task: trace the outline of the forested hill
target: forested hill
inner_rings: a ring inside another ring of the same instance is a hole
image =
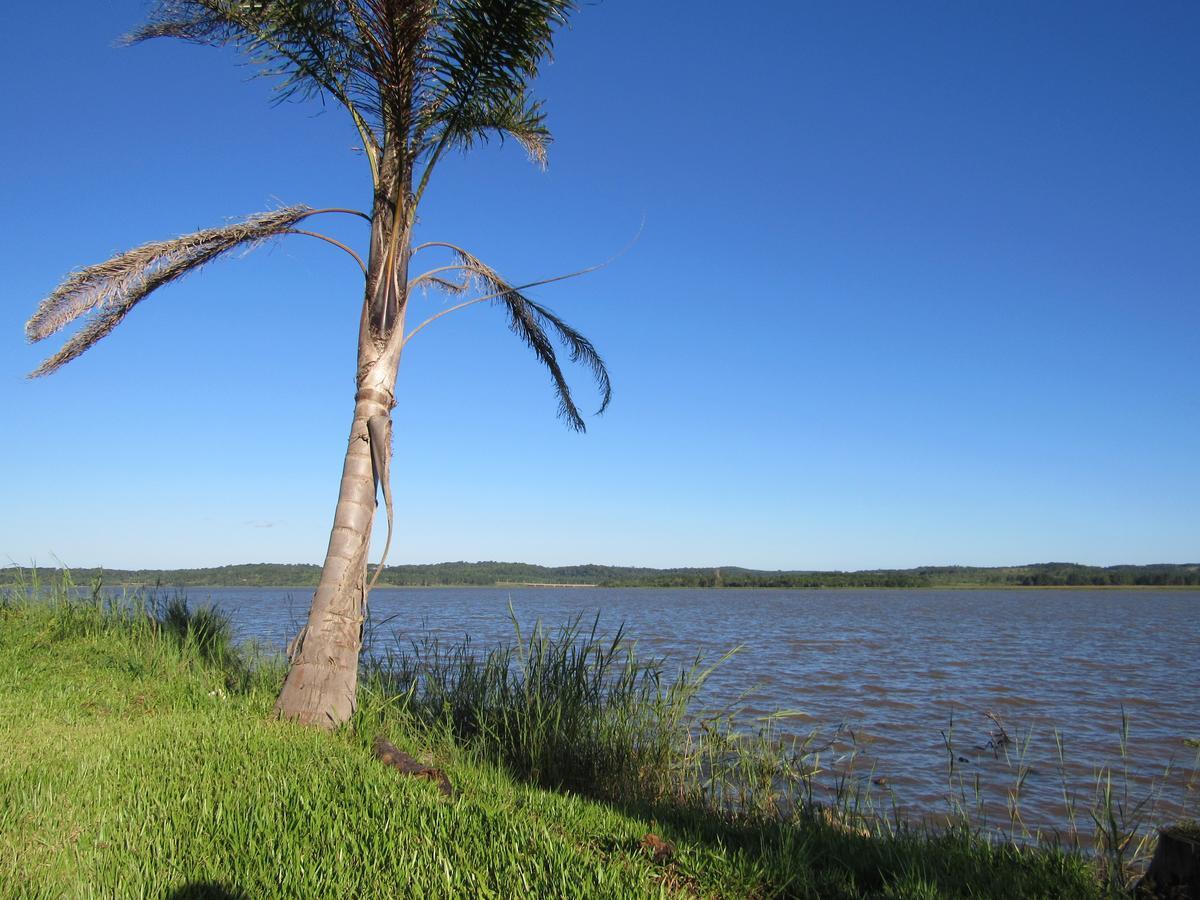
[[[772,588],[864,587],[883,588],[1017,586],[1200,586],[1200,564],[1126,565],[1097,568],[1063,562],[992,568],[945,566],[897,570],[829,571],[765,571],[733,567],[661,569],[591,565],[549,567],[520,563],[486,562],[450,562],[437,564],[388,566],[379,581],[379,586],[483,586],[582,585],[612,587],[749,587]],[[70,572],[76,584],[87,585],[99,578],[107,585],[306,587],[316,585],[320,566],[299,564],[248,564],[199,569],[156,570],[76,569]],[[14,566],[0,569],[0,584],[29,583],[35,575],[31,569]],[[46,578],[53,571],[45,568],[36,577]]]

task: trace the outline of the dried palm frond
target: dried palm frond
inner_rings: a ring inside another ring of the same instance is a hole
[[[424,278],[418,286],[423,288],[427,287],[432,287],[442,292],[451,296],[459,296],[465,294],[469,288],[469,282],[465,281],[453,281],[435,275],[431,275]]]
[[[463,270],[469,273],[487,294],[494,294],[493,303],[502,304],[508,313],[510,329],[525,342],[551,374],[559,401],[558,413],[574,430],[585,431],[586,425],[574,402],[557,358],[553,344],[546,332],[547,325],[570,351],[570,361],[587,366],[597,383],[602,401],[596,414],[603,413],[611,400],[612,388],[605,364],[590,341],[547,309],[531,300],[506,281],[492,268],[460,247],[454,251]]]
[[[251,248],[259,242],[287,231],[313,210],[302,205],[254,215],[241,222],[203,230],[169,240],[149,243],[73,273],[42,302],[26,325],[26,336],[32,342],[44,340],[87,313],[91,314],[87,324],[29,376],[36,377],[48,374],[80,355],[113,330],[136,305],[156,289],[239,247]]]

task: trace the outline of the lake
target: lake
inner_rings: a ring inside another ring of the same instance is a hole
[[[1153,823],[1200,811],[1197,749],[1183,742],[1200,738],[1200,592],[1141,590],[702,590],[513,588],[378,589],[371,594],[371,636],[376,652],[407,643],[427,632],[446,640],[470,639],[481,649],[514,639],[509,604],[525,630],[537,621],[554,628],[575,616],[600,617],[600,630],[609,634],[623,623],[642,655],[689,663],[699,652],[712,659],[737,646],[742,648],[712,676],[702,700],[712,708],[740,701],[746,723],[778,709],[797,713],[780,722],[793,735],[817,731],[823,762],[869,791],[876,805],[912,816],[942,816],[955,796],[982,810],[990,826],[1008,829],[1011,794],[1025,771],[1018,795],[1021,820],[1029,832],[1070,829],[1064,790],[1076,800],[1080,831],[1091,832],[1089,809],[1099,768],[1113,767],[1115,788],[1129,787],[1129,804],[1154,795]],[[240,638],[254,637],[281,648],[307,615],[307,589],[189,588],[192,605],[211,601],[230,614]],[[1122,762],[1122,710],[1128,719],[1127,751]],[[1061,762],[1054,729],[1064,747]]]

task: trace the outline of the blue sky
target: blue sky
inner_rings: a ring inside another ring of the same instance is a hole
[[[540,83],[556,138],[547,173],[529,166],[517,147],[492,145],[440,167],[422,212],[421,237],[461,242],[515,280],[578,270],[641,238],[607,269],[535,294],[594,340],[614,375],[613,406],[578,436],[558,422],[548,378],[487,305],[443,318],[409,345],[399,378],[396,434],[397,562],[497,559],[538,562],[822,568],[1075,561],[1097,564],[1200,561],[1200,177],[1200,6],[1190,3],[757,3],[753,15],[732,16],[718,3],[608,1],[583,8]],[[34,383],[23,378],[53,347],[25,345],[21,328],[38,301],[70,270],[136,245],[285,203],[367,207],[370,177],[341,112],[311,104],[269,105],[270,87],[228,53],[166,42],[121,49],[112,40],[144,18],[145,4],[120,0],[32,7],[0,38],[6,95],[0,380],[7,439],[0,441],[0,560],[119,567],[320,561],[327,539],[351,410],[360,278],[349,259],[304,237],[220,262],[148,299],[111,337],[57,374]],[[324,222],[330,233],[364,246],[362,222]],[[594,407],[585,372],[574,373],[580,399]],[[413,315],[442,308],[433,296],[416,300]]]

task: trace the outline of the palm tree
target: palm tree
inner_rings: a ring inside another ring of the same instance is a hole
[[[355,707],[359,656],[368,591],[367,556],[380,485],[387,511],[388,535],[384,558],[391,540],[392,502],[388,479],[394,388],[405,342],[435,318],[471,304],[489,300],[507,313],[508,324],[549,370],[565,424],[582,432],[584,423],[559,364],[553,337],[596,378],[604,410],[612,393],[604,363],[586,338],[522,292],[533,285],[511,285],[470,252],[447,242],[413,243],[416,213],[438,163],[453,149],[465,150],[492,136],[515,138],[535,162],[544,164],[549,137],[540,103],[530,96],[530,86],[552,45],[553,34],[576,8],[576,0],[162,0],[128,42],[168,36],[200,44],[236,46],[278,80],[284,97],[331,99],[347,111],[359,135],[373,181],[371,213],[294,206],[254,215],[241,222],[143,246],[74,273],[42,302],[26,327],[30,341],[42,340],[83,316],[85,325],[31,375],[46,375],[92,347],[154,290],[234,249],[296,233],[321,237],[355,257],[366,279],[359,329],[354,412],[327,554],[306,624],[289,647],[291,664],[275,709],[280,716],[331,729],[348,720]],[[371,224],[367,261],[344,244],[299,226],[311,217],[334,213],[359,215]],[[465,298],[410,330],[405,327],[408,297],[418,286]],[[450,256],[423,273],[410,278],[410,260],[424,250]]]

